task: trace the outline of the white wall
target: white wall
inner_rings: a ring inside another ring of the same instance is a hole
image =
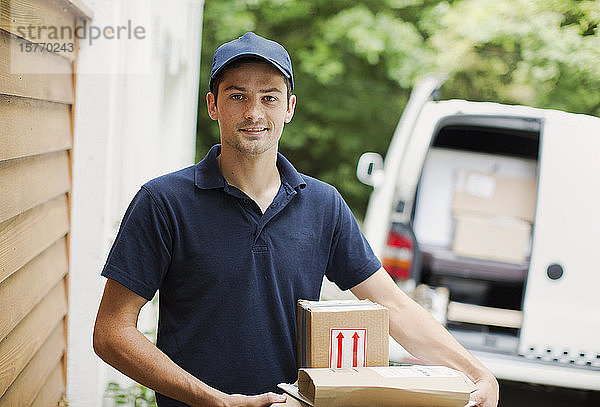
[[[71,406],[100,406],[109,370],[92,351],[92,329],[104,281],[99,274],[127,204],[140,186],[151,177],[193,164],[194,152],[203,0],[176,0],[169,2],[134,0],[85,0],[85,4],[95,13],[91,24],[98,27],[125,25],[129,19],[133,26],[144,26],[145,39],[98,39],[89,44],[89,40],[82,40],[77,67],[76,99],[74,121],[73,174],[71,220],[67,394]]]

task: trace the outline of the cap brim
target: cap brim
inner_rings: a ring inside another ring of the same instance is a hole
[[[293,82],[291,74],[282,67],[276,61],[257,53],[245,53],[243,54],[235,55],[226,61],[216,70],[211,74],[209,85],[209,88],[212,89],[213,81],[214,79],[222,70],[235,61],[244,57],[252,56],[260,58],[264,60],[272,65],[278,69],[284,76],[292,81],[292,89],[293,87]]]

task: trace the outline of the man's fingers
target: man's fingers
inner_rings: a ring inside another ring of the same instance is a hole
[[[259,404],[256,406],[269,406],[273,403],[281,403],[286,401],[286,396],[270,392],[260,395],[259,395],[255,397],[262,398],[263,404]]]
[[[281,403],[286,401],[286,396],[270,392],[254,396],[248,396],[236,395],[230,396],[231,400],[231,404],[230,405],[234,406],[261,407],[267,407],[274,403]]]

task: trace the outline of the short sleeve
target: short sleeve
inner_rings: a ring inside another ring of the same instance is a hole
[[[331,251],[326,272],[327,278],[336,284],[340,289],[345,290],[349,289],[362,282],[381,268],[381,263],[374,254],[367,240],[361,231],[357,222],[351,211],[339,193],[335,191],[336,205],[335,203],[337,221],[334,223],[335,227]]]
[[[126,212],[121,223],[116,239],[111,249],[102,272],[102,276],[115,280],[137,294],[150,301],[158,289],[168,269],[171,260],[172,246],[170,229],[163,214],[148,190],[142,187],[133,199]]]

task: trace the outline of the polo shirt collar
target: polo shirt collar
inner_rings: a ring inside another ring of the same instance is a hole
[[[302,176],[284,156],[278,151],[277,166],[279,170],[282,182],[286,183],[293,189],[302,189],[307,186]]]
[[[195,185],[201,189],[208,189],[223,188],[225,185],[225,181],[219,169],[217,158],[220,152],[220,143],[211,148],[202,161],[197,164],[195,170]]]
[[[195,185],[201,189],[208,189],[225,188],[226,182],[219,169],[217,158],[220,153],[221,144],[215,144],[209,151],[202,161],[196,165],[195,174]],[[302,176],[284,156],[278,152],[277,165],[282,179],[282,183],[286,184],[293,189],[303,188],[307,185]]]

